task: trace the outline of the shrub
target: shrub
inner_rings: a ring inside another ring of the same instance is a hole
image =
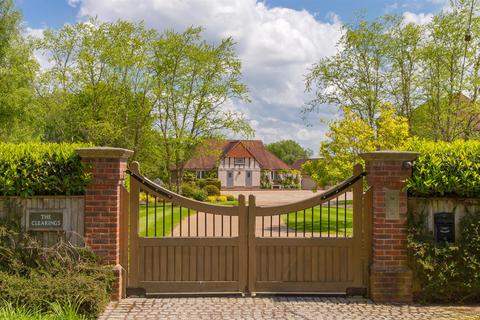
[[[139,201],[142,203],[146,203],[147,199],[147,193],[143,192],[140,192],[139,197]],[[149,194],[148,197],[148,202],[150,203],[154,203],[155,201],[155,196]]]
[[[225,194],[227,201],[235,201],[235,197],[232,195],[228,195],[230,194],[226,195]]]
[[[406,148],[408,150],[418,151],[420,154],[418,158],[413,164],[413,173],[412,177],[408,179],[406,188],[409,194],[415,196],[442,196],[475,197],[480,197],[480,141],[456,141],[451,143],[443,142],[433,142],[415,139],[411,139]]]
[[[220,196],[216,196],[216,200],[220,202],[225,202],[227,201],[227,197],[222,195],[218,195]]]
[[[221,184],[220,180],[216,179],[198,179],[196,183],[198,187],[202,189],[206,187],[208,185],[213,185],[217,187],[219,189],[221,189]]]
[[[68,243],[61,242],[51,247],[43,247],[26,233],[22,232],[19,217],[14,214],[8,213],[0,222],[0,301],[26,306],[44,312],[51,309],[51,303],[57,302],[61,304],[67,301],[79,301],[79,313],[94,317],[99,314],[109,301],[109,293],[113,285],[114,277],[111,267],[100,265],[99,260],[90,249],[75,247]]]
[[[262,189],[271,189],[272,187],[271,175],[271,171],[269,170],[263,170],[261,174],[261,179],[260,184]]]
[[[186,197],[191,198],[193,194],[196,189],[190,184],[183,184],[182,186],[182,190],[181,194]]]
[[[220,195],[220,189],[213,185],[206,185],[204,188],[205,192],[206,191],[209,196],[215,196]]]
[[[41,273],[33,272],[28,276],[24,276],[12,275],[5,272],[0,272],[0,299],[6,301],[34,308],[46,312],[50,310],[52,303],[60,303],[66,299],[73,299],[79,296],[79,313],[84,315],[95,316],[101,313],[109,301],[109,297],[108,292],[111,288],[105,285],[105,281],[100,281],[90,274],[80,273],[65,273],[54,275],[46,273]]]
[[[207,199],[208,202],[215,202],[217,201],[217,197],[215,196],[208,196]]]
[[[193,192],[192,196],[195,200],[202,201],[206,201],[208,196],[207,192],[203,190],[199,189]]]
[[[79,195],[84,194],[84,190],[89,181],[89,175],[81,161],[79,156],[75,153],[75,149],[84,146],[77,144],[49,144],[37,143],[15,144],[0,143],[0,195],[9,196],[56,195]]]
[[[438,244],[431,233],[426,232],[426,217],[409,215],[409,226],[408,247],[412,268],[415,272],[420,287],[419,298],[426,301],[447,302],[480,302],[480,213],[469,213],[461,220],[459,236],[457,243]]]
[[[187,182],[191,182],[195,181],[196,177],[196,175],[194,171],[186,170],[183,174],[183,181]]]

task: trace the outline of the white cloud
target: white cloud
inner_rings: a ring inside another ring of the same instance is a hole
[[[68,5],[70,5],[72,7],[77,7],[77,6],[80,1],[81,0],[67,0]]]
[[[334,14],[328,12],[328,21],[318,21],[309,11],[275,7],[268,7],[265,3],[252,0],[123,0],[69,0],[80,8],[80,18],[87,15],[96,16],[102,20],[110,21],[120,19],[135,21],[144,20],[147,26],[160,30],[173,29],[180,31],[191,25],[200,25],[205,27],[205,35],[208,40],[215,41],[223,37],[232,36],[237,43],[237,53],[243,64],[243,79],[249,87],[252,100],[251,104],[245,105],[234,101],[234,107],[252,119],[252,125],[256,131],[256,137],[268,142],[285,138],[293,138],[316,151],[326,129],[320,125],[306,130],[299,113],[304,102],[308,99],[304,91],[303,77],[311,65],[322,57],[335,53],[335,45],[341,34],[339,18]],[[329,117],[329,113],[323,115]]]
[[[24,34],[31,37],[40,39],[43,38],[43,32],[46,30],[43,28],[36,28],[26,27],[25,30]]]
[[[429,23],[432,19],[434,14],[430,13],[426,13],[428,14],[423,13],[419,13],[419,14],[407,11],[403,13],[404,21],[407,23],[412,23],[416,24],[421,25]]]

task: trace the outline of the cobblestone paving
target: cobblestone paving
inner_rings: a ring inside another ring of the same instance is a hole
[[[475,315],[480,316],[480,307],[461,307],[375,304],[369,300],[360,298],[294,297],[261,297],[251,298],[231,297],[155,298],[130,298],[117,303],[111,303],[100,319],[186,319],[190,320],[199,319],[330,319],[373,319],[377,320],[428,319],[436,320],[453,319],[457,320],[470,319],[480,320]]]

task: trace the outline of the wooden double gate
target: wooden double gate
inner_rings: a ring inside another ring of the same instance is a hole
[[[190,293],[290,293],[344,293],[354,289],[366,290],[368,282],[368,268],[370,256],[370,236],[372,195],[370,190],[363,192],[363,174],[361,165],[354,166],[353,176],[334,188],[308,199],[286,205],[272,206],[256,206],[254,195],[249,195],[248,203],[243,195],[239,196],[237,206],[216,205],[193,200],[174,193],[154,183],[139,173],[138,163],[133,163],[130,170],[130,190],[129,249],[122,250],[128,274],[127,287],[133,290],[141,290],[147,294]]]

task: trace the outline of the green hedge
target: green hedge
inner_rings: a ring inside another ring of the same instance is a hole
[[[221,189],[221,181],[217,179],[212,179],[209,178],[205,179],[197,179],[196,181],[196,185],[201,189],[202,189],[209,185],[213,185],[217,187],[219,189]]]
[[[480,141],[456,141],[451,143],[443,142],[433,142],[421,140],[413,140],[408,143],[406,150],[418,151],[420,154],[417,160],[413,164],[413,176],[407,180],[407,190],[409,195],[425,197],[462,197],[467,198],[480,197]]]
[[[79,157],[75,152],[76,148],[84,147],[84,145],[74,144],[48,144],[36,143],[12,144],[0,143],[0,195],[7,196],[59,195],[79,195],[84,193],[84,189],[89,181],[89,176],[81,162]]]

